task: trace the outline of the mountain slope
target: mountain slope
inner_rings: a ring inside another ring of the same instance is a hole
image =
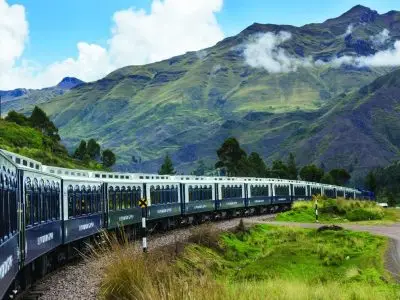
[[[118,155],[118,168],[140,171],[156,171],[160,164],[160,158],[169,151],[180,171],[188,171],[197,159],[203,158],[210,163],[215,160],[215,150],[229,134],[238,137],[248,150],[260,151],[269,159],[283,156],[294,146],[285,144],[285,140],[300,136],[308,139],[302,142],[297,141],[299,151],[311,151],[312,147],[307,144],[309,137],[308,129],[313,121],[323,120],[323,114],[338,101],[382,75],[390,72],[394,68],[360,68],[347,65],[335,66],[328,62],[342,56],[366,56],[388,47],[400,36],[400,12],[391,12],[380,15],[367,7],[357,6],[341,16],[319,24],[311,24],[300,27],[266,24],[253,24],[236,36],[225,39],[212,47],[144,66],[132,66],[119,69],[98,81],[77,86],[68,93],[40,105],[52,118],[60,129],[61,136],[69,148],[74,148],[80,139],[96,138],[103,146],[112,148]],[[260,34],[271,33],[276,37],[282,31],[290,33],[291,38],[284,41],[280,46],[290,58],[303,62],[310,60],[314,62],[311,66],[300,64],[294,72],[272,73],[262,68],[255,68],[246,63],[245,50]],[[390,35],[383,45],[375,45],[370,38],[386,28],[390,31]],[[319,154],[309,157],[297,152],[300,161],[318,161],[323,156]],[[141,164],[135,164],[131,157],[140,158]],[[336,162],[342,158],[340,150],[337,154]],[[385,154],[381,161],[385,161],[391,156]],[[348,151],[355,151],[351,146]]]
[[[32,107],[39,104],[49,101],[58,95],[62,95],[67,92],[71,89],[84,83],[84,82],[76,78],[72,77],[67,77],[61,80],[60,83],[53,87],[45,88],[36,90],[34,89],[25,89],[21,88],[13,90],[7,91],[0,91],[1,102],[2,106],[2,115],[9,111],[13,110],[17,111],[24,110],[28,107]]]

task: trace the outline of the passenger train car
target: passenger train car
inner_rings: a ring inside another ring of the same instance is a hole
[[[268,212],[290,207],[293,202],[309,200],[316,194],[326,195],[330,197],[367,198],[364,192],[349,188],[302,181],[264,178],[214,177],[202,177],[179,175],[173,176],[165,175],[116,173],[69,169],[47,166],[28,158],[0,149],[0,298],[6,298],[31,284],[34,279],[42,276],[70,257],[101,230],[114,230],[121,227],[133,235],[141,222],[142,211],[138,203],[140,199],[146,199],[148,204],[146,211],[148,223],[152,226],[165,230],[183,223],[194,224],[209,219]]]

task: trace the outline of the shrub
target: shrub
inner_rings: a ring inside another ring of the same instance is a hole
[[[385,213],[381,210],[383,209],[373,208],[356,208],[352,210],[351,210],[346,213],[346,218],[351,221],[374,220],[378,220],[383,219]]]

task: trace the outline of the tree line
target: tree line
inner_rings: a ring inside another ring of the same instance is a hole
[[[94,139],[90,139],[88,142],[81,140],[80,144],[76,149],[73,156],[75,158],[84,161],[94,160],[99,161],[100,159],[105,167],[110,167],[114,165],[116,161],[116,157],[114,153],[110,149],[106,149],[102,151],[100,146]]]
[[[61,139],[58,132],[58,129],[41,108],[35,106],[30,116],[28,117],[13,110],[9,111],[4,120],[8,122],[12,122],[22,126],[34,128],[42,133],[44,137],[43,142],[43,146],[47,149],[52,150],[50,152],[68,155],[68,152],[64,146],[60,143]],[[110,167],[116,163],[116,155],[109,149],[102,151],[100,145],[93,139],[91,139],[87,142],[82,140],[73,155],[74,158],[88,163],[91,160],[101,161],[105,167]]]
[[[287,161],[279,160],[274,160],[269,168],[260,155],[256,152],[251,152],[248,156],[245,150],[241,148],[240,143],[233,137],[226,139],[217,151],[218,160],[215,165],[215,168],[220,170],[222,174],[228,176],[251,177],[264,177],[297,180],[301,180],[338,185],[345,185],[351,178],[350,174],[344,169],[333,169],[327,172],[313,164],[302,166],[301,168],[297,165],[294,153],[289,153]],[[174,169],[172,161],[169,155],[167,155],[158,173],[164,175],[168,174],[172,175],[176,173]],[[201,176],[214,168],[207,167],[201,159],[191,174]]]
[[[400,161],[397,161],[388,166],[384,168],[380,167],[370,171],[367,175],[365,179],[365,187],[376,194],[378,198],[382,200],[383,202],[387,202],[389,206],[395,206],[400,204]]]

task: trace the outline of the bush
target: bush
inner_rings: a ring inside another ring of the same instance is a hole
[[[357,208],[352,210],[351,210],[346,213],[346,218],[351,221],[374,220],[379,220],[383,219],[385,213],[381,210],[383,209],[371,208]]]

